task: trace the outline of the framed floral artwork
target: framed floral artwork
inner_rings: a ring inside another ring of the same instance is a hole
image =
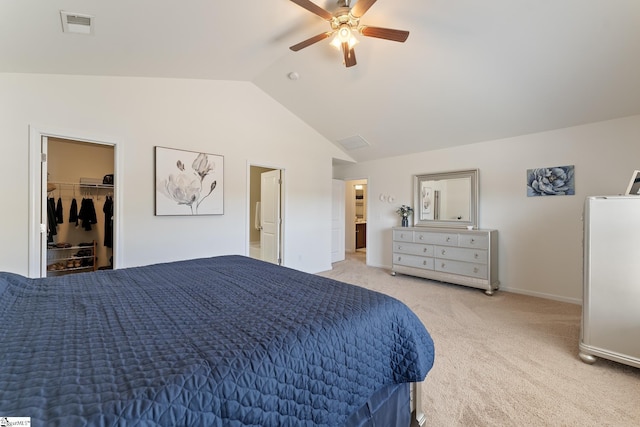
[[[224,160],[223,156],[199,152],[160,147],[155,146],[155,215],[159,216],[166,215],[218,215],[223,214],[224,202]]]
[[[568,166],[560,166],[530,169],[527,170],[527,197],[545,196],[575,195],[574,169],[574,165]]]

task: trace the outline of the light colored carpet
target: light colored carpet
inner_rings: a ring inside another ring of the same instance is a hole
[[[393,278],[388,270],[365,266],[363,253],[347,254],[347,260],[333,264],[333,269],[320,275],[388,294],[406,303],[421,319],[431,334],[435,343],[436,361],[423,386],[423,402],[428,426],[640,426],[640,369],[601,359],[593,365],[584,364],[578,357],[581,307],[577,305],[499,291],[489,298],[481,290],[400,275]]]

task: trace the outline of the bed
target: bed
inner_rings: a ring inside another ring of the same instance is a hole
[[[433,341],[422,323],[406,305],[391,297],[355,286],[241,256],[232,255],[38,279],[32,279],[6,272],[0,274],[0,417],[30,417],[32,426],[246,426],[354,426],[379,425],[408,425],[410,418],[410,383],[422,382],[434,363]]]

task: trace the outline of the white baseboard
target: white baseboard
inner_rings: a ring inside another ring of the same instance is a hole
[[[531,296],[552,300],[580,305],[582,305],[582,299],[564,297],[552,294],[536,292],[519,289],[515,288],[505,287],[500,286],[499,291],[502,291],[514,293]]]

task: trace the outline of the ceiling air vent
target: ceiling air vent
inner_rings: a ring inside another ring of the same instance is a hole
[[[364,138],[359,135],[356,135],[351,137],[345,138],[337,141],[345,150],[349,151],[364,147],[368,147],[371,145]]]
[[[84,14],[74,13],[70,12],[60,11],[62,22],[63,32],[67,33],[82,34],[89,35],[93,34],[93,16]]]

